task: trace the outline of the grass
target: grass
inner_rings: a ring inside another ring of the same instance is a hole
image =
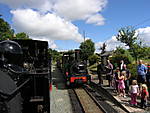
[[[97,63],[94,64],[88,67],[89,70],[92,71],[97,71]]]

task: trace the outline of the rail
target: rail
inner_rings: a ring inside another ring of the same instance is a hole
[[[102,87],[97,85],[96,83],[92,82],[91,81],[90,87],[91,87],[95,90],[100,94],[103,94],[104,97],[110,100],[116,105],[118,106],[123,110],[128,113],[130,113],[130,111],[129,111],[119,102],[105,89]]]

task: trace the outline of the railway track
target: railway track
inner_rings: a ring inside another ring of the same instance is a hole
[[[105,89],[100,86],[99,87],[96,83],[92,82],[91,83],[88,87],[87,85],[83,85],[86,87],[87,90],[89,86],[89,88],[89,89],[93,91],[94,92],[98,93],[98,95],[99,95],[105,100],[103,101],[107,101],[107,100],[112,102],[112,103],[123,111],[123,112],[130,113],[130,111],[129,111],[119,102]],[[106,108],[105,108],[107,105],[105,105],[104,104],[104,109],[108,109]],[[112,113],[112,111],[110,112]],[[107,113],[109,113],[108,111]]]
[[[91,89],[91,88],[86,85],[83,86],[83,87],[71,89],[68,90],[70,96],[72,107],[74,113],[119,113],[113,108],[114,107],[105,102],[105,99],[100,95],[96,92]]]
[[[117,111],[113,108],[114,107],[110,105],[106,102],[106,98],[105,98],[97,92],[87,85],[84,85],[83,87],[84,89],[90,96],[95,102],[97,105],[98,106],[103,110],[103,113],[118,113],[118,111]]]
[[[91,97],[84,88],[76,88],[75,90],[74,88],[75,95],[76,93],[78,100],[79,98],[80,104],[82,107],[84,111],[82,112],[87,113],[105,113],[101,107],[97,105],[99,104],[95,103],[97,102],[92,99],[94,98],[91,98]]]
[[[121,113],[119,112],[126,113],[130,113],[130,111],[129,111],[120,103],[110,94],[104,89],[96,84],[92,82],[90,85],[83,85],[83,87],[71,89],[68,89],[69,94],[70,96],[72,107],[74,113]],[[113,105],[109,104],[108,101],[110,101],[114,104]],[[115,106],[117,106],[117,111],[115,107]]]

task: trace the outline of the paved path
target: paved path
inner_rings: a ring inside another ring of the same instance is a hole
[[[50,100],[51,98],[50,103],[51,103],[50,106],[50,113],[73,113],[72,111],[72,107],[70,101],[69,94],[68,96],[68,91],[65,86],[63,77],[59,70],[55,67],[57,66],[52,66],[52,90],[50,92]]]

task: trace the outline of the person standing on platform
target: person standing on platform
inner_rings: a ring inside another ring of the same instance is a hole
[[[115,84],[116,92],[120,92],[118,90],[118,84],[120,73],[121,75],[120,70],[118,66],[114,72],[114,78]]]
[[[125,65],[124,60],[121,60],[120,63],[120,67],[119,67],[121,72],[122,70],[123,72],[124,67],[124,63]]]
[[[111,62],[109,61],[111,60],[107,60],[107,66],[105,66],[106,70],[107,70],[106,77],[109,83],[109,87],[111,87],[112,86],[113,88],[112,78],[113,80],[113,66]]]
[[[99,82],[98,84],[100,85],[103,84],[102,75],[103,68],[102,70],[103,66],[102,68],[103,64],[99,62],[98,63],[97,67],[97,71]]]
[[[118,90],[119,96],[127,97],[125,95],[125,83],[124,83],[126,72],[124,71],[122,71],[120,76],[118,76],[119,80],[118,81]],[[122,96],[122,94],[123,94],[123,95]]]
[[[146,84],[142,84],[142,89],[140,93],[141,99],[141,108],[146,108],[147,106],[147,99],[149,96],[149,95]]]
[[[134,106],[135,105],[136,107],[137,103],[137,96],[139,92],[139,86],[137,84],[137,80],[132,80],[132,85],[130,85],[129,90],[129,92],[131,96],[131,103],[130,101],[131,106]]]
[[[125,80],[125,88],[126,94],[129,90],[130,81],[131,75],[130,71],[127,67],[125,63],[123,66],[123,71],[127,72],[126,73]]]
[[[142,83],[142,84],[146,83],[146,79],[147,67],[144,65],[142,60],[139,60],[139,63],[137,67],[138,78],[137,76],[138,83]]]

